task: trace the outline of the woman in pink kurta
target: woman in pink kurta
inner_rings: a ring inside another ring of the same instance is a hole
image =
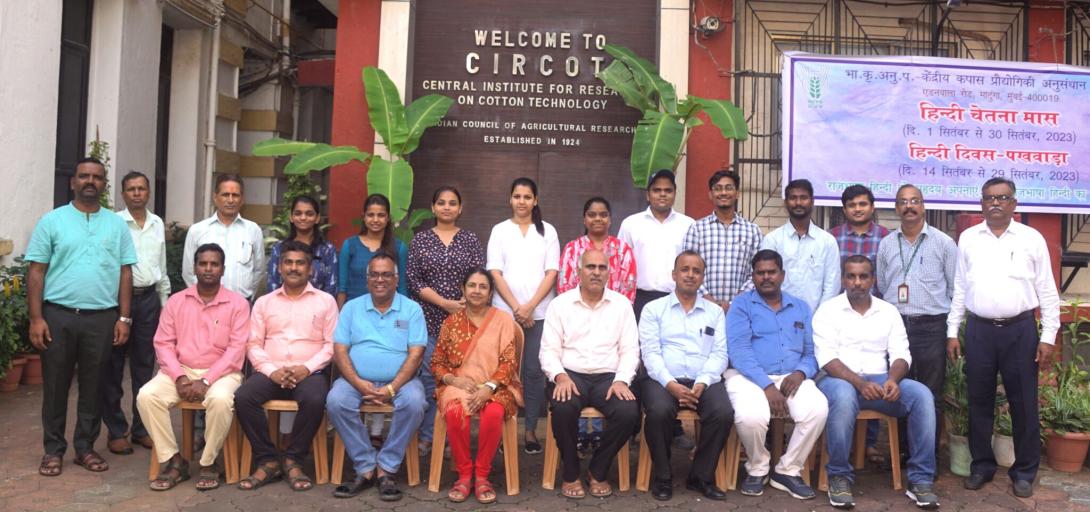
[[[562,293],[577,287],[579,283],[579,259],[585,251],[592,248],[602,250],[609,259],[610,275],[607,287],[626,296],[630,302],[634,300],[636,292],[636,264],[632,250],[625,242],[609,234],[611,223],[611,210],[609,202],[601,197],[593,197],[584,204],[583,215],[585,235],[569,242],[564,248],[561,256],[557,292]]]

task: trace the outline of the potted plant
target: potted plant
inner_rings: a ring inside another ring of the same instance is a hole
[[[20,355],[30,349],[28,337],[28,319],[25,288],[26,263],[20,258],[16,258],[13,265],[0,266],[0,375],[5,379],[0,385],[2,391],[13,391],[18,387],[27,359]]]
[[[969,476],[972,458],[969,449],[967,437],[969,416],[968,405],[968,394],[964,370],[964,357],[956,360],[947,360],[946,373],[944,389],[944,400],[945,404],[944,415],[947,430],[951,472],[960,476]]]
[[[1080,331],[1081,320],[1068,324],[1070,355],[1066,361],[1057,361],[1045,377],[1050,384],[1040,387],[1040,417],[1042,436],[1045,440],[1048,463],[1054,470],[1066,472],[1080,472],[1090,444],[1090,379],[1086,370],[1082,369],[1084,362],[1078,350],[1090,336]]]
[[[1003,405],[997,408],[994,432],[992,440],[992,446],[994,455],[998,465],[1004,467],[1011,467],[1014,463],[1016,458],[1014,448],[1012,421],[1008,406],[1005,397],[1003,397]]]

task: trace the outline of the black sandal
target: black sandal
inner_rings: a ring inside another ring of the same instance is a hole
[[[214,490],[220,486],[219,478],[221,476],[215,465],[206,467],[201,466],[198,475],[198,479],[196,483],[196,489],[199,491],[205,491]]]
[[[283,471],[278,463],[271,461],[258,466],[255,472],[238,483],[238,489],[246,491],[254,490],[266,484],[282,477]],[[256,476],[257,471],[264,471],[264,477],[260,478]]]
[[[189,467],[189,463],[183,459],[178,463],[171,459],[160,471],[160,472],[153,481],[149,483],[149,489],[156,491],[165,491],[171,489],[180,483],[190,478]]]
[[[302,466],[297,462],[286,459],[284,463],[284,473],[292,490],[298,492],[306,491],[312,489],[314,485],[311,479],[303,471]],[[298,470],[301,476],[295,477],[290,477],[292,470]]]

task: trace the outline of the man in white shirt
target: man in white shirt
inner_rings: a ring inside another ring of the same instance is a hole
[[[593,249],[585,252],[580,259],[580,287],[561,294],[551,302],[546,315],[540,353],[541,367],[550,383],[550,402],[552,413],[552,430],[557,442],[562,463],[562,491],[565,497],[580,498],[586,494],[579,476],[580,464],[577,449],[577,425],[582,407],[595,407],[606,417],[601,443],[590,460],[589,471],[590,494],[596,497],[609,496],[613,491],[606,477],[614,457],[632,433],[639,420],[639,406],[629,386],[639,364],[639,344],[637,327],[631,306],[626,297],[605,287],[609,275],[608,258],[599,250]]]
[[[151,450],[152,441],[141,419],[135,403],[137,392],[153,377],[156,358],[153,340],[159,321],[160,312],[172,290],[167,271],[164,224],[159,217],[147,209],[150,193],[150,180],[142,173],[132,170],[121,179],[122,198],[127,208],[118,213],[128,226],[137,254],[138,261],[132,268],[133,287],[131,303],[132,324],[128,343],[113,348],[101,389],[103,409],[103,422],[107,428],[108,438],[107,448],[113,453],[124,455],[134,453],[128,438],[131,433],[133,442]],[[131,376],[132,419],[131,430],[122,406],[125,357],[128,356]]]
[[[865,256],[855,255],[844,260],[842,284],[845,292],[822,304],[813,317],[814,341],[816,360],[827,374],[817,385],[828,399],[829,411],[826,426],[827,447],[829,458],[826,468],[829,479],[828,497],[832,506],[849,508],[855,505],[851,487],[854,480],[853,468],[849,459],[858,412],[865,409],[896,417],[908,417],[907,437],[911,451],[908,461],[908,497],[921,508],[937,508],[939,503],[933,489],[936,466],[934,443],[936,426],[933,397],[929,389],[921,383],[905,378],[912,360],[906,332],[898,310],[893,305],[870,295],[875,281],[873,262]]]
[[[252,301],[260,285],[265,282],[265,253],[261,228],[255,223],[241,217],[240,212],[243,202],[243,185],[240,177],[232,174],[217,175],[214,198],[215,214],[192,225],[187,233],[183,254],[194,254],[198,246],[208,243],[215,243],[223,249],[226,255],[222,285]],[[188,287],[197,283],[190,258],[182,258],[182,277]]]
[[[961,347],[957,337],[963,318],[968,317],[965,329],[965,368],[969,401],[969,441],[972,458],[971,473],[964,483],[966,489],[977,490],[993,478],[997,465],[990,442],[992,436],[997,370],[1001,376],[1011,410],[1016,460],[1008,472],[1016,497],[1031,497],[1040,457],[1038,402],[1038,367],[1049,363],[1059,325],[1059,299],[1045,240],[1035,229],[1012,220],[1017,203],[1015,183],[1007,179],[993,178],[983,184],[981,203],[985,221],[964,231],[959,239],[959,253],[951,309],[947,319],[947,353],[952,360],[961,356]],[[1034,312],[1039,306],[1041,331],[1039,339]]]
[[[637,320],[643,308],[648,302],[665,296],[674,290],[674,282],[671,273],[675,257],[682,251],[683,239],[694,220],[682,213],[673,210],[676,196],[676,184],[674,172],[665,169],[655,172],[648,182],[646,194],[649,205],[647,210],[636,213],[624,219],[619,228],[618,237],[632,248],[637,268],[637,291],[633,306]]]
[[[788,183],[784,192],[784,203],[789,215],[789,222],[769,233],[762,241],[760,249],[772,249],[783,257],[786,275],[782,290],[805,301],[813,312],[823,302],[837,295],[841,291],[839,249],[836,239],[831,235],[812,223],[811,216],[814,204],[812,183],[805,179],[797,179]]]

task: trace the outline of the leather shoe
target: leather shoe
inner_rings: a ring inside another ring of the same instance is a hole
[[[333,492],[333,496],[337,498],[351,498],[356,496],[365,490],[373,486],[374,482],[374,478],[366,478],[362,476],[357,476],[351,484],[344,484],[337,487]]]
[[[651,490],[651,494],[654,499],[661,501],[667,501],[672,499],[672,484],[671,480],[663,480],[655,479],[652,483]]]
[[[107,444],[108,450],[112,453],[122,455],[128,455],[134,453],[134,450],[128,440],[123,437],[120,438],[110,439]]]
[[[726,493],[715,486],[714,483],[701,481],[703,480],[690,476],[686,482],[687,489],[702,493],[708,499],[721,501],[726,499]]]
[[[1033,494],[1033,484],[1031,481],[1021,480],[1014,480],[1012,486],[1014,495],[1020,498],[1030,498]]]
[[[141,446],[147,449],[152,449],[154,445],[152,440],[150,436],[135,437],[134,435],[133,439],[133,443]]]
[[[992,481],[993,476],[986,476],[982,474],[973,473],[965,479],[963,485],[965,489],[972,490],[979,490],[986,484]]]

